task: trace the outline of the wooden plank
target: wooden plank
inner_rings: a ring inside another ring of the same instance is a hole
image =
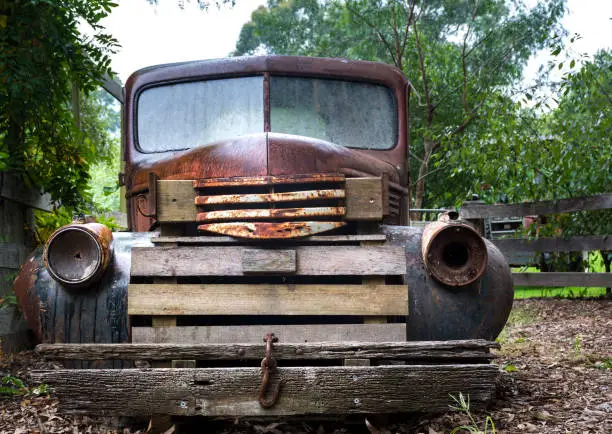
[[[592,236],[559,238],[541,238],[532,240],[524,239],[506,239],[490,240],[506,255],[519,252],[533,253],[540,252],[571,252],[584,251],[607,250],[612,250],[612,236],[607,235],[605,236]]]
[[[18,270],[21,266],[25,259],[27,254],[27,250],[25,246],[15,243],[10,243],[2,242],[0,237],[0,268],[7,268],[14,269]],[[18,228],[19,230],[23,230],[23,228]]]
[[[231,246],[213,247],[180,246],[178,247],[136,247],[132,248],[131,272],[132,276],[240,276],[244,274],[241,262],[230,260],[230,258],[241,258],[243,250],[250,247]],[[370,247],[354,246],[296,246],[297,260],[297,275],[403,275],[406,271],[406,262],[404,248],[397,246]]]
[[[264,334],[272,331],[283,343],[318,342],[400,342],[406,341],[406,325],[402,323],[395,323],[391,324],[324,324],[290,325],[204,326],[186,326],[171,328],[132,327],[132,343],[165,343],[206,344],[236,342],[261,344]]]
[[[230,204],[267,203],[303,201],[334,199],[341,199],[345,197],[345,191],[342,189],[325,189],[321,190],[313,190],[289,192],[272,193],[262,194],[239,194],[219,195],[197,196],[195,200],[195,205]]]
[[[239,244],[251,242],[260,243],[259,240],[238,239],[233,237],[223,236],[203,236],[181,237],[169,237],[161,236],[151,238],[151,241],[156,244],[177,243],[180,245],[189,244],[200,244],[204,245],[209,244]],[[386,234],[361,234],[359,235],[346,235],[312,236],[291,240],[292,243],[298,243],[302,244],[311,243],[349,243],[365,241],[386,241]]]
[[[194,203],[194,199],[196,195],[192,180],[163,180],[158,182],[157,203],[157,216],[160,223],[192,222],[196,221],[197,209]]]
[[[382,220],[383,216],[383,203],[382,178],[346,178],[346,220]]]
[[[128,288],[128,314],[133,315],[332,315],[407,315],[408,291],[406,285],[337,285],[251,284],[184,284],[180,285],[132,284]]]
[[[465,202],[460,209],[460,217],[466,219],[472,219],[498,217],[514,217],[530,215],[545,215],[586,210],[591,210],[608,209],[612,208],[612,193],[606,193],[595,196],[535,202],[529,202],[518,204],[498,204],[488,205],[475,203]]]
[[[5,172],[0,172],[0,198],[6,199],[33,208],[45,211],[52,211],[53,207],[50,195],[41,193],[38,189],[28,187],[20,176]]]
[[[431,360],[448,360],[489,359],[495,357],[488,351],[492,348],[500,348],[499,343],[483,340],[455,340],[453,341],[421,341],[373,343],[369,342],[309,343],[278,343],[274,345],[274,357],[278,360],[333,360],[353,358],[358,359]],[[201,360],[261,360],[265,355],[265,346],[259,343],[193,344],[136,344],[41,344],[36,347],[36,351],[48,359],[57,360],[102,360],[113,359],[136,360],[167,360],[173,358]]]
[[[512,273],[514,286],[545,287],[567,287],[571,286],[584,287],[612,287],[612,273],[595,273],[573,272],[554,272],[548,273]]]
[[[110,75],[106,72],[102,78],[102,82],[101,84],[104,90],[105,90],[112,96],[120,103],[122,104],[124,103],[123,88],[121,83],[110,77]]]
[[[296,262],[296,250],[264,249],[247,249],[242,251],[242,267],[244,273],[295,273],[297,269]]]
[[[31,372],[32,382],[49,384],[56,391],[62,412],[85,414],[113,414],[119,416],[146,416],[154,412],[185,416],[201,415],[208,416],[254,416],[310,414],[385,413],[425,411],[430,412],[444,412],[452,402],[449,395],[461,392],[470,398],[471,405],[477,409],[485,405],[495,396],[495,383],[498,376],[498,368],[492,365],[464,365],[420,365],[365,367],[279,367],[272,376],[272,386],[282,379],[283,386],[275,407],[264,409],[259,404],[257,398],[261,380],[260,368],[155,369],[95,370],[55,370]]]

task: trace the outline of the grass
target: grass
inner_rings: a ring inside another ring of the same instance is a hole
[[[596,298],[606,296],[606,288],[602,287],[515,287],[515,299],[540,298],[552,297],[569,298]],[[605,272],[603,260],[599,252],[589,252],[589,272]],[[512,272],[539,272],[538,267],[523,267],[521,268],[513,268]]]

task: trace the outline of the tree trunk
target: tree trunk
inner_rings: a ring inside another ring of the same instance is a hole
[[[428,171],[428,164],[435,145],[435,143],[425,138],[424,145],[424,153],[422,161],[419,170],[415,186],[416,189],[415,194],[414,208],[418,209],[423,207],[423,199],[425,191],[425,178]],[[422,213],[416,212],[412,214],[412,220],[420,220]]]
[[[610,252],[606,250],[601,250],[600,253],[602,256],[604,262],[605,272],[610,274],[611,270],[611,264],[612,260],[610,257]],[[608,287],[606,289],[606,297],[608,298],[612,298],[612,288]]]

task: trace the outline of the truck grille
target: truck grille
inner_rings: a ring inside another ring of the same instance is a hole
[[[194,184],[197,191],[195,202],[198,209],[197,218],[198,230],[248,238],[293,238],[310,235],[339,228],[347,224],[343,220],[346,212],[345,201],[344,175],[318,174],[317,175],[244,177],[199,180]]]

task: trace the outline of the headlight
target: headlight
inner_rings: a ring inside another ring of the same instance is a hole
[[[44,251],[44,262],[48,271],[53,278],[64,285],[74,287],[82,287],[93,283],[101,277],[108,265],[112,256],[112,231],[104,225],[97,223],[88,223],[86,224],[71,224],[63,227],[54,232],[46,243]]]

